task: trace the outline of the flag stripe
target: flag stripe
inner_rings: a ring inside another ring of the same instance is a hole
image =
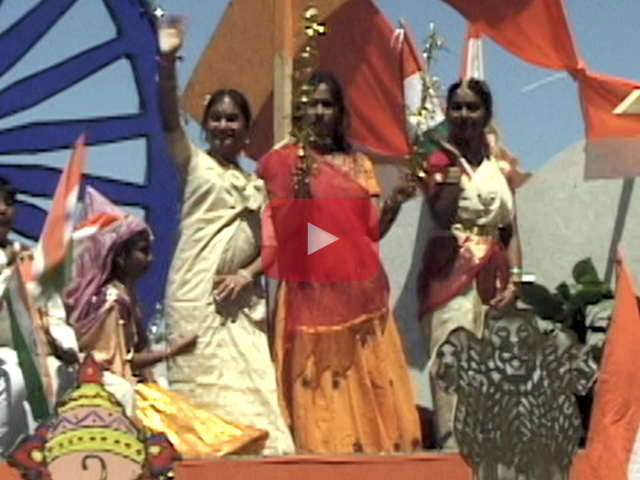
[[[35,254],[34,269],[35,277],[39,279],[63,263],[73,228],[72,221],[77,201],[81,177],[84,170],[85,156],[84,136],[81,136],[77,141],[72,155],[62,174],[53,198],[53,204],[45,223]]]
[[[480,29],[473,24],[467,23],[465,31],[465,42],[461,66],[460,77],[464,79],[472,78],[485,79],[483,51],[483,47]]]
[[[30,298],[20,272],[20,268],[16,265],[13,270],[5,296],[6,303],[9,310],[13,345],[17,353],[27,392],[27,398],[36,421],[42,421],[47,419],[50,413],[50,406],[53,400],[53,390],[44,358],[43,340],[34,318],[34,312]]]

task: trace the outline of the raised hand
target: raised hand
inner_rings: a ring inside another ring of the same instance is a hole
[[[173,15],[165,15],[158,26],[158,39],[159,49],[162,55],[172,56],[177,54],[182,45],[183,35],[183,21],[179,16]]]

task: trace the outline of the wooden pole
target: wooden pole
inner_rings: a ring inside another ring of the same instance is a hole
[[[297,0],[274,0],[274,75],[273,104],[274,146],[288,138],[291,128],[292,104],[292,83],[293,61],[295,50],[295,21],[296,17],[294,7]]]

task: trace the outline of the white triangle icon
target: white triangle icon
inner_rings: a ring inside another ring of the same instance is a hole
[[[339,238],[321,229],[310,223],[308,223],[308,249],[307,254],[309,255],[339,240]]]

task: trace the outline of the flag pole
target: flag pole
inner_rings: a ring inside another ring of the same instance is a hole
[[[627,218],[635,182],[635,178],[625,178],[623,181],[618,207],[611,240],[604,278],[605,283],[610,284],[612,280],[617,257],[618,247],[621,242]]]
[[[295,46],[295,33],[294,18],[298,18],[294,14],[294,0],[274,0],[274,46],[273,113],[273,123],[274,129],[273,134],[274,146],[288,138],[291,127],[292,103],[292,83],[293,61]]]

